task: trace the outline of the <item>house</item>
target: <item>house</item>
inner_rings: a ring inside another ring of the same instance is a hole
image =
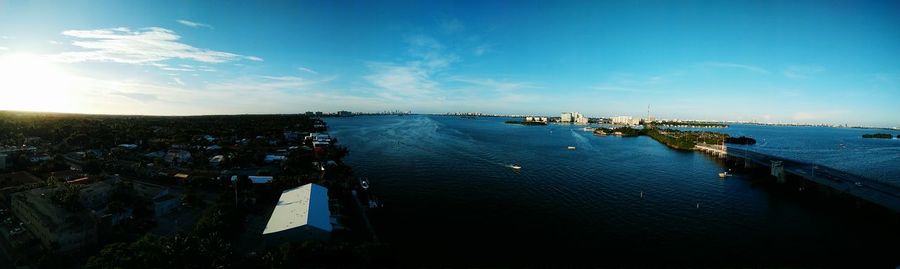
[[[133,150],[138,148],[138,145],[134,144],[121,144],[117,146],[119,147],[128,150]]]
[[[317,240],[324,241],[328,239],[333,228],[330,218],[331,214],[329,208],[328,189],[322,186],[310,183],[296,188],[287,190],[282,193],[276,206],[263,232],[264,239],[268,245],[276,245],[286,242],[294,242],[308,240]]]
[[[52,172],[51,172],[49,177],[51,177],[56,180],[63,182],[67,182],[68,181],[82,178],[86,176],[86,174],[79,170],[73,170],[69,169],[71,170],[63,170]]]
[[[262,184],[271,183],[273,180],[273,176],[248,176],[248,177],[253,184]],[[236,182],[239,176],[235,175],[231,177],[231,182]]]
[[[31,163],[38,163],[45,162],[51,160],[51,156],[50,156],[46,154],[40,154],[30,157],[29,159]]]
[[[135,190],[139,196],[149,199],[153,202],[154,214],[158,217],[167,214],[177,208],[179,204],[179,195],[168,188],[163,186],[141,181],[131,181]]]
[[[218,167],[225,159],[224,155],[217,155],[209,159],[209,164],[214,167]]]
[[[163,158],[167,162],[174,164],[185,163],[191,161],[191,155],[189,151],[178,149],[170,149]]]
[[[154,214],[158,217],[167,214],[176,208],[177,208],[179,199],[174,195],[170,194],[168,189],[165,189],[152,198],[152,201],[154,205]]]

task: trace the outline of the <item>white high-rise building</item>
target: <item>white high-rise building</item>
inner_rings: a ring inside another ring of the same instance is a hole
[[[640,121],[639,119],[635,119],[630,116],[616,116],[611,119],[612,123],[612,124],[625,125],[638,125]]]
[[[568,112],[562,112],[561,115],[560,122],[572,122],[573,120],[572,114],[574,113]]]
[[[560,122],[567,122],[582,123],[586,123],[588,122],[588,118],[578,112],[561,112]]]

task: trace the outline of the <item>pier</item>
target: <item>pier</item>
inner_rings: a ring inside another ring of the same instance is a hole
[[[755,166],[768,167],[772,176],[783,183],[789,175],[830,188],[835,190],[884,207],[895,212],[900,212],[900,187],[894,186],[832,168],[825,166],[783,158],[738,148],[728,147],[723,145],[697,144],[694,149],[721,158],[734,158],[743,162],[746,169]]]

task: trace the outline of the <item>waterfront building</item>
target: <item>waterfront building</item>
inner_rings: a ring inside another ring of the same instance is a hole
[[[333,228],[331,221],[331,214],[329,208],[328,189],[319,185],[311,183],[296,188],[287,190],[282,193],[276,206],[263,232],[263,236],[267,244],[276,245],[286,242],[296,242],[310,239],[324,241],[328,239]]]
[[[562,112],[560,118],[560,122],[571,122],[572,120],[572,113],[570,112]]]
[[[588,119],[578,112],[563,112],[562,114],[561,112],[560,122],[564,122],[583,123],[587,123]]]
[[[623,125],[639,125],[640,123],[640,119],[636,119],[630,116],[616,116],[611,119],[612,123],[612,124]]]

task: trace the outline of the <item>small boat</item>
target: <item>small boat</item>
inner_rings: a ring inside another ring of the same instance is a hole
[[[574,146],[568,146],[567,149],[570,150],[574,150],[577,148]]]
[[[509,167],[516,170],[522,169],[520,168],[522,167],[518,164],[514,164]]]
[[[589,127],[585,127],[584,126],[583,131],[590,132],[595,130],[595,128]]]
[[[731,176],[726,172],[722,172],[718,174],[720,178],[724,178],[728,176]]]
[[[367,190],[369,188],[369,184],[367,178],[360,178],[360,186],[364,189],[362,190]]]

